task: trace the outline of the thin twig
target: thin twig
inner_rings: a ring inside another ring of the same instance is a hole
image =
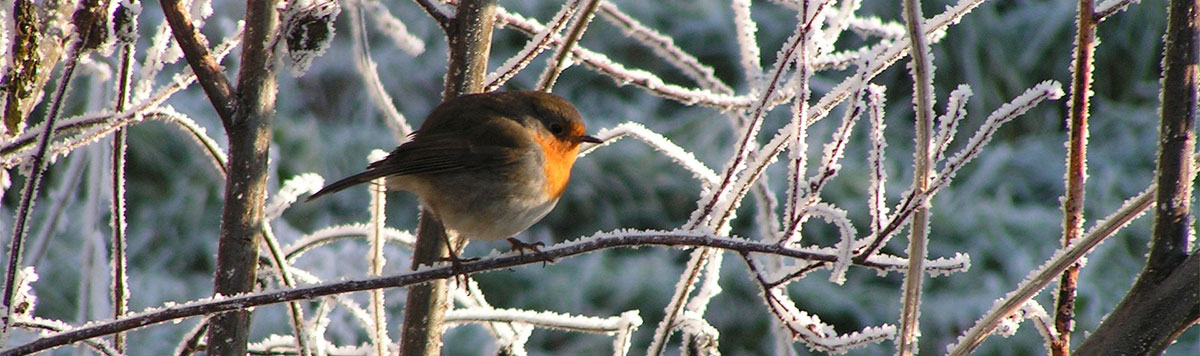
[[[508,59],[494,72],[487,76],[483,91],[488,92],[497,90],[530,64],[543,51],[550,48],[550,44],[557,38],[559,32],[566,26],[573,14],[577,12],[580,0],[571,0],[564,3],[543,29],[536,34],[532,35],[530,39],[518,53]]]
[[[126,245],[126,227],[125,182],[126,130],[122,128],[114,132],[112,150],[112,190],[111,209],[112,239],[111,264],[113,280],[111,287],[114,319],[123,316],[128,310],[128,302],[130,295],[128,288]],[[117,92],[115,111],[120,113],[125,111],[130,96],[134,45],[133,41],[123,41],[120,50],[120,70],[117,83]],[[114,348],[119,352],[125,352],[126,342],[124,333],[114,335]],[[123,6],[118,11],[123,11],[127,14],[132,12]]]
[[[559,46],[540,79],[537,88],[542,91],[550,92],[558,77],[565,68],[571,49],[580,39],[596,13],[600,0],[586,0],[588,1],[582,10],[578,14],[575,21],[571,27],[565,40],[559,43]]]
[[[911,48],[909,52],[911,60],[909,68],[914,80],[914,94],[913,99],[916,116],[915,132],[913,191],[919,195],[929,189],[934,164],[931,160],[931,144],[934,118],[933,109],[934,105],[932,55],[924,29],[924,20],[919,0],[904,0],[902,12]],[[900,317],[900,332],[897,336],[897,355],[908,356],[917,354],[917,340],[919,333],[919,311],[924,274],[919,272],[923,270],[924,258],[927,254],[928,232],[928,213],[927,200],[921,200],[912,217],[908,250],[909,262],[909,272],[905,276],[903,284],[902,309]]]
[[[449,33],[453,20],[453,16],[443,11],[438,4],[431,0],[415,0],[416,3],[442,28],[444,32]]]
[[[1083,214],[1086,174],[1089,104],[1096,37],[1096,25],[1094,16],[1094,0],[1079,0],[1076,19],[1077,27],[1070,94],[1069,109],[1069,134],[1067,146],[1066,169],[1066,195],[1062,203],[1063,217],[1063,233],[1061,244],[1066,246],[1071,244],[1082,235],[1084,220]],[[1073,321],[1078,274],[1081,265],[1077,263],[1066,270],[1061,277],[1055,298],[1054,325],[1057,337],[1047,345],[1050,354],[1056,356],[1067,356],[1070,352],[1070,340]]]
[[[385,238],[386,220],[386,178],[379,178],[370,184],[369,214],[370,218],[369,249],[366,259],[368,263],[368,276],[378,276],[383,274],[383,268],[386,262],[383,252],[383,247],[386,242]],[[391,341],[387,333],[387,315],[383,289],[370,290],[369,308],[371,320],[369,333],[373,354],[381,356],[389,355],[389,348]]]
[[[614,25],[621,28],[628,36],[639,40],[638,42],[648,47],[661,57],[671,59],[667,62],[673,65],[702,87],[720,94],[732,94],[734,90],[716,77],[714,69],[710,66],[703,64],[693,55],[686,52],[674,43],[673,39],[655,31],[623,12],[611,2],[605,1],[600,4],[599,14]]]
[[[263,242],[267,247],[270,255],[269,259],[276,272],[277,276],[284,286],[293,288],[297,285],[291,271],[291,267],[286,256],[273,232],[269,222],[264,220],[262,226]],[[294,337],[299,354],[303,356],[312,356],[312,347],[309,341],[316,341],[309,337],[304,321],[303,305],[297,301],[292,301],[287,304],[289,321],[293,329]]]

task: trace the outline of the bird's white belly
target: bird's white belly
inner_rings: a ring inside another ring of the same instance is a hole
[[[389,179],[389,185],[416,193],[421,199],[423,204],[435,213],[446,228],[468,239],[495,240],[511,237],[527,229],[548,214],[556,205],[558,198],[549,198],[540,188],[541,184],[529,184],[527,180],[518,179],[514,182],[508,181],[501,183],[493,180],[449,175],[440,178],[446,180],[471,181],[472,184],[433,184],[422,179]],[[469,191],[446,191],[445,186],[471,186]]]
[[[479,210],[473,213],[451,209],[442,212],[442,222],[448,230],[453,230],[461,236],[471,239],[496,240],[511,237],[527,229],[548,214],[557,203],[557,198],[546,202],[517,201],[506,204],[496,204],[474,207]]]

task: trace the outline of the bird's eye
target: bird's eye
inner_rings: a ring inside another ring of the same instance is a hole
[[[549,131],[553,134],[558,135],[563,133],[564,132],[564,128],[561,124],[555,123],[553,123],[548,126]]]

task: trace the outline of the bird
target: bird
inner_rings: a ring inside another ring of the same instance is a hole
[[[540,243],[526,244],[513,237],[542,219],[553,209],[563,194],[580,147],[584,143],[600,144],[604,141],[586,133],[586,126],[577,109],[562,97],[541,91],[503,91],[460,96],[443,102],[430,113],[420,127],[383,159],[369,164],[365,171],[334,182],[308,197],[308,201],[384,177],[388,189],[414,193],[420,202],[442,222],[448,234],[460,239],[489,241],[506,239],[522,254],[527,247],[540,254]],[[447,238],[447,246],[451,262],[460,262]]]

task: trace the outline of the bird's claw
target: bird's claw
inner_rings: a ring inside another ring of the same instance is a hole
[[[468,287],[468,276],[465,272],[464,263],[476,261],[480,259],[479,257],[465,258],[458,257],[457,254],[451,251],[448,257],[441,258],[442,261],[447,261],[452,265],[452,269],[454,273],[453,277],[463,290],[466,290],[469,295],[470,290]]]
[[[511,237],[506,240],[512,245],[511,251],[516,251],[522,255],[524,255],[526,250],[527,250],[537,255],[541,258],[544,268],[547,262],[554,263],[554,259],[550,257],[542,251],[541,252],[540,247],[545,247],[545,243],[541,242],[527,243],[515,238]]]

